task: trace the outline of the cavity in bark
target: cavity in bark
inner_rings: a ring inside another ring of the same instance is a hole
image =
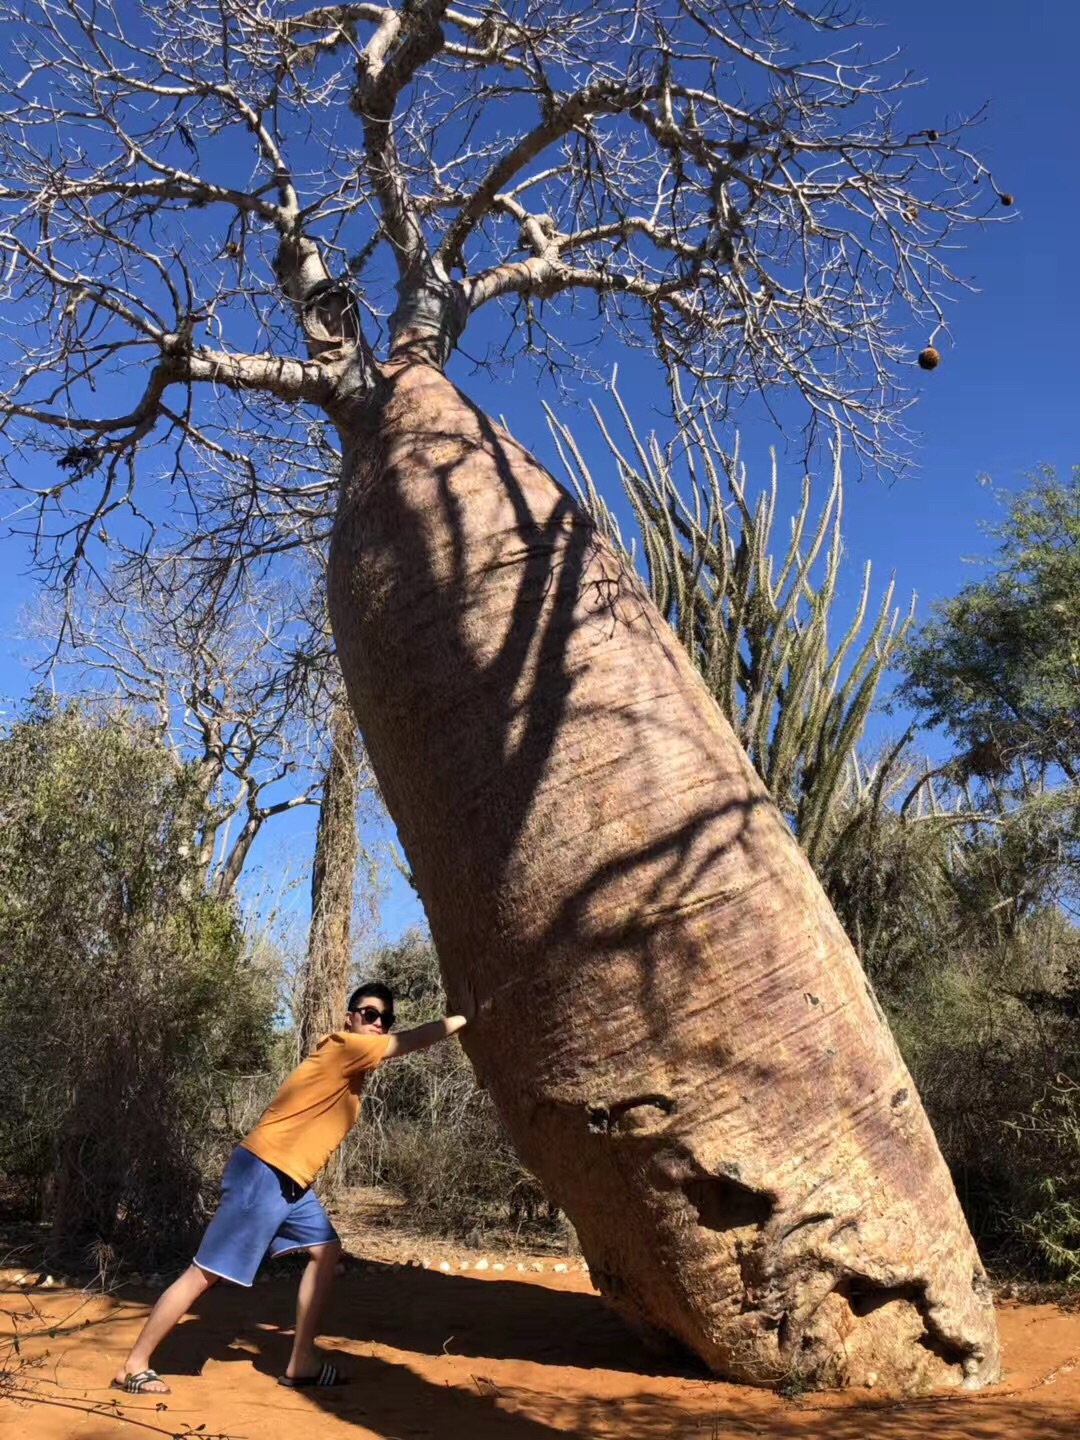
[[[754,1226],[761,1228],[767,1223],[773,1213],[774,1201],[771,1195],[753,1189],[727,1176],[699,1176],[685,1182],[682,1188],[687,1198],[697,1211],[698,1223],[707,1228],[722,1232]]]
[[[947,1364],[965,1367],[972,1354],[971,1347],[949,1339],[940,1334],[932,1323],[924,1285],[916,1283],[893,1286],[876,1285],[861,1276],[844,1281],[835,1288],[846,1299],[853,1316],[862,1318],[893,1302],[906,1302],[916,1310],[923,1322],[924,1330],[917,1343]]]
[[[596,1104],[588,1108],[588,1131],[594,1134],[608,1134],[614,1131],[626,1117],[636,1110],[644,1108],[652,1108],[667,1116],[674,1113],[678,1105],[672,1098],[659,1094],[648,1094],[634,1097],[608,1105]]]

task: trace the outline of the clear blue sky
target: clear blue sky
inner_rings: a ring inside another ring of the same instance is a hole
[[[1080,460],[1080,362],[1080,308],[1076,280],[1080,207],[1073,154],[1080,129],[1080,86],[1075,75],[1080,46],[1080,3],[1055,0],[1018,5],[1000,0],[861,0],[866,16],[882,22],[869,46],[881,51],[899,46],[909,67],[928,82],[904,101],[913,128],[941,126],[990,100],[990,112],[974,142],[1000,187],[1016,194],[1017,222],[972,234],[955,267],[980,288],[951,311],[952,338],[938,371],[915,379],[922,398],[912,417],[920,436],[917,474],[889,486],[871,477],[847,486],[845,534],[849,559],[848,584],[854,588],[867,558],[881,581],[895,572],[901,596],[917,591],[922,615],[933,600],[954,592],[973,572],[963,561],[988,549],[978,524],[994,516],[992,496],[976,482],[986,472],[999,487],[1015,489],[1031,466],[1048,461],[1063,469]],[[32,591],[22,543],[0,538],[0,696],[19,696],[28,688],[16,612]],[[531,377],[509,384],[469,381],[461,364],[454,375],[491,413],[503,415],[519,438],[545,459],[555,461]],[[310,825],[304,818],[267,840],[258,859],[266,872],[285,864],[295,875],[299,856],[310,852]],[[420,915],[404,882],[394,882],[383,904],[383,931],[392,935]],[[749,413],[743,421],[744,455],[753,470],[766,474],[769,434]],[[794,462],[783,471],[787,496],[796,497],[800,470]],[[639,413],[646,413],[648,394],[626,395]]]

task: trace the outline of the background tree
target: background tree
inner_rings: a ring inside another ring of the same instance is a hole
[[[976,786],[991,787],[1009,803],[1037,810],[1056,829],[1064,898],[1075,904],[1080,816],[1080,557],[1080,467],[1064,479],[1045,466],[1018,493],[1002,496],[1006,517],[990,531],[1000,544],[983,577],[964,586],[958,595],[937,605],[932,616],[911,641],[906,658],[907,675],[899,694],[931,727],[940,726],[955,748],[949,773]],[[1020,880],[1016,898],[1022,906],[1025,890],[1038,894],[1037,882],[1027,888]]]
[[[359,738],[356,723],[342,688],[331,713],[330,753],[323,779],[313,861],[311,891],[311,918],[299,1013],[298,1035],[300,1055],[309,1054],[320,1037],[341,1026],[343,1006],[352,966],[352,917],[359,850],[357,815],[361,770]]]
[[[942,785],[962,790],[989,822],[973,846],[962,829],[954,833],[949,878],[967,934],[956,945],[961,956],[979,938],[983,954],[968,968],[983,995],[979,1030],[948,1026],[959,1064],[940,1063],[942,1105],[996,1233],[1017,1234],[1061,1275],[1080,1277],[1080,1152],[1076,1085],[1080,1070],[1076,1024],[1080,1011],[1080,950],[1076,927],[1080,816],[1080,489],[1080,470],[1062,477],[1046,466],[1003,500],[1004,519],[989,532],[1000,542],[982,576],[939,605],[909,643],[900,697],[930,726],[943,729],[953,751],[938,767]],[[982,1096],[965,1111],[961,1098],[971,1090],[957,1081],[963,1064],[971,1074],[970,1047],[991,1026],[993,1063],[980,1066]],[[1010,1117],[1009,1134],[994,1145],[995,1126],[981,1123],[994,1106]]]
[[[22,320],[1,402],[14,443],[51,449],[66,477],[50,485],[10,472],[43,508],[37,554],[65,575],[135,504],[134,453],[155,446],[221,564],[300,542],[281,533],[290,487],[263,457],[298,457],[320,412],[341,437],[342,471],[329,565],[330,614],[349,694],[431,921],[452,1001],[470,987],[491,1003],[466,1042],[522,1152],[573,1217],[600,1287],[631,1316],[677,1336],[723,1372],[761,1383],[797,1366],[813,1380],[992,1378],[997,1346],[983,1276],[926,1122],[836,919],[734,740],[633,577],[549,475],[446,382],[441,370],[469,318],[494,299],[520,302],[519,336],[549,363],[582,349],[572,298],[589,291],[610,332],[649,349],[721,405],[761,387],[788,388],[811,425],[841,423],[859,454],[880,458],[903,405],[894,382],[905,322],[936,332],[951,279],[944,256],[988,175],[957,133],[897,121],[903,76],[891,82],[849,49],[838,10],[776,1],[528,8],[479,16],[438,1],[320,9],[284,19],[258,5],[168,6],[123,25],[111,10],[40,1],[10,16],[17,57],[0,89],[7,303]],[[362,332],[365,306],[386,294],[388,270],[397,292],[382,361]],[[102,388],[133,359],[148,377],[140,399],[103,415]],[[292,404],[292,430],[266,422],[252,394]],[[748,1074],[742,1056],[771,1055],[771,1072]],[[347,98],[356,126],[326,123]]]
[[[60,629],[63,658],[81,680],[83,701],[95,696],[136,707],[191,781],[193,852],[208,891],[220,899],[231,897],[254,842],[267,822],[306,804],[319,806],[311,880],[311,919],[297,1015],[297,1034],[301,1055],[338,1023],[351,962],[351,926],[360,849],[356,812],[362,791],[372,788],[354,718],[349,710],[325,615],[325,587],[315,581],[307,592],[247,572],[225,590],[207,589],[199,561],[175,552],[131,557],[69,603]]]
[[[268,820],[319,800],[319,772],[329,708],[324,677],[334,661],[324,628],[307,623],[308,595],[298,597],[289,585],[247,576],[227,594],[207,589],[199,569],[173,552],[132,558],[70,597],[61,622],[48,610],[45,624],[63,637],[59,657],[87,701],[96,695],[110,705],[118,700],[142,715],[190,781],[192,800],[192,845],[205,885],[222,900],[232,895],[254,842]]]
[[[11,1179],[37,1187],[40,1213],[52,1222],[52,1246],[62,1263],[107,1270],[118,1260],[157,1269],[185,1254],[204,1215],[204,1177],[232,1135],[218,1135],[213,1122],[233,1076],[266,1064],[274,999],[272,978],[254,965],[233,908],[187,882],[197,868],[188,828],[195,775],[177,769],[149,727],[128,712],[93,718],[76,709],[42,702],[30,707],[0,739],[0,1046],[0,1169]]]
[[[335,657],[326,608],[324,548],[313,545],[305,572],[315,578],[300,612],[306,616],[311,635],[321,637],[312,650],[320,657],[318,704],[313,715],[325,755],[318,797],[319,807],[311,874],[311,909],[306,952],[295,1013],[298,1055],[308,1054],[321,1036],[340,1026],[343,1000],[350,986],[358,877],[363,871],[368,882],[369,914],[377,905],[377,866],[360,838],[358,807],[365,800],[384,813],[349,703],[339,665]],[[341,1179],[341,1165],[334,1161],[333,1177]]]

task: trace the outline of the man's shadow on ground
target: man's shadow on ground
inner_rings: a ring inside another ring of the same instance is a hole
[[[713,1383],[690,1361],[658,1357],[594,1295],[508,1279],[484,1280],[371,1263],[341,1277],[323,1322],[331,1354],[337,1337],[353,1344],[375,1343],[418,1355],[474,1357],[468,1389],[457,1370],[454,1384],[418,1374],[409,1364],[351,1350],[339,1358],[352,1383],[336,1389],[277,1390],[279,1419],[308,1406],[394,1440],[587,1440],[617,1436],[621,1440],[684,1440],[691,1435],[769,1436],[773,1440],[802,1440],[828,1433],[832,1440],[905,1440],[938,1434],[976,1440],[1076,1440],[1076,1420],[1040,1408],[1027,1394],[970,1396],[953,1393],[899,1402],[868,1397],[866,1405],[821,1410],[811,1395],[798,1404],[754,1401],[739,1387]],[[247,1290],[220,1284],[201,1299],[192,1320],[179,1326],[154,1359],[162,1374],[198,1374],[207,1361],[246,1360],[270,1380],[282,1373],[289,1353],[295,1305],[295,1281],[279,1279]],[[483,1361],[510,1360],[551,1367],[622,1372],[628,1380],[620,1397],[604,1399],[579,1384],[571,1395],[555,1373],[549,1383],[528,1376],[514,1384],[488,1374]],[[663,1395],[633,1385],[633,1375],[690,1379],[700,1382]]]
[[[705,1372],[687,1355],[652,1350],[595,1295],[503,1278],[485,1281],[420,1269],[371,1262],[340,1276],[320,1327],[324,1334],[433,1356],[448,1355],[527,1361],[560,1367],[599,1368],[643,1375],[704,1376]],[[256,1352],[256,1367],[281,1374],[289,1349],[295,1314],[295,1281],[275,1277],[273,1283],[245,1289],[220,1283],[197,1302],[194,1320],[180,1326],[163,1344],[156,1357],[163,1372],[196,1374],[206,1359],[235,1359],[238,1349]],[[213,1332],[235,1336],[223,1350]]]
[[[516,1360],[551,1366],[611,1370],[636,1374],[704,1377],[704,1371],[684,1357],[665,1357],[650,1349],[595,1295],[502,1278],[487,1281],[371,1262],[340,1277],[321,1325],[334,1359],[334,1338],[379,1344],[425,1356],[466,1356],[477,1360],[473,1391],[423,1378],[408,1367],[373,1355],[341,1354],[339,1363],[351,1383],[334,1389],[278,1390],[282,1412],[306,1402],[376,1433],[407,1440],[553,1440],[556,1435],[587,1440],[565,1413],[557,1427],[504,1408],[508,1399],[485,1373],[484,1360]],[[192,1317],[171,1334],[155,1355],[155,1366],[164,1376],[200,1374],[207,1361],[247,1360],[259,1372],[274,1379],[283,1372],[291,1344],[297,1276],[246,1290],[220,1283],[199,1300]]]

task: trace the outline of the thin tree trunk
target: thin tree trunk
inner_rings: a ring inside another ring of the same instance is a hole
[[[544,469],[428,365],[389,365],[378,410],[344,434],[344,483],[330,559],[330,614],[351,701],[427,911],[452,1005],[469,992],[492,1004],[462,1038],[525,1160],[575,1224],[596,1285],[631,1319],[686,1343],[719,1374],[761,1385],[793,1373],[813,1384],[989,1382],[998,1375],[998,1344],[989,1287],[923,1109],[856,956],[805,859],[705,687],[638,580]]]
[[[343,695],[331,718],[331,752],[320,804],[312,877],[312,906],[307,960],[304,976],[299,1023],[300,1053],[307,1056],[321,1037],[342,1025],[351,958],[350,938],[353,897],[358,855],[356,812],[359,773],[358,736],[354,717]]]
[[[263,824],[263,816],[256,808],[248,816],[239,834],[224,859],[213,883],[212,892],[215,898],[222,901],[230,899],[233,895],[245,862],[252,846]]]

